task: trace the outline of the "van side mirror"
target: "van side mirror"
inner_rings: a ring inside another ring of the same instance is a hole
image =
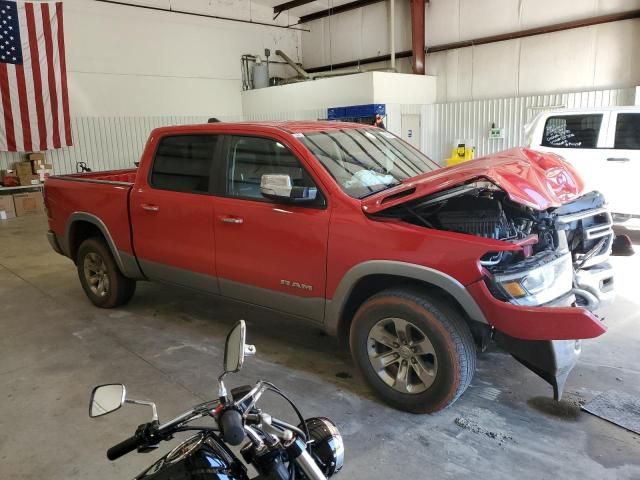
[[[120,384],[108,384],[95,387],[91,393],[90,402],[89,416],[93,418],[105,415],[117,410],[125,403],[126,397],[126,389],[124,385]]]
[[[285,174],[266,174],[261,176],[261,187],[260,185],[261,194],[266,198],[276,201],[288,203],[303,203],[312,202],[316,200],[318,192],[316,187],[307,187],[293,186],[290,176]]]

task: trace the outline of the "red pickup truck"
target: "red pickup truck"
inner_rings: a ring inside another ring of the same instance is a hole
[[[613,275],[608,260],[614,238],[611,219],[599,192],[583,193],[583,184],[571,166],[555,155],[518,148],[444,169],[398,138],[381,129],[357,124],[329,122],[285,122],[281,123],[225,123],[161,128],[152,131],[137,169],[51,177],[44,185],[52,248],[75,261],[82,288],[96,306],[108,308],[125,304],[133,296],[137,281],[152,280],[190,288],[272,309],[304,319],[348,341],[357,366],[374,391],[391,405],[411,412],[433,412],[450,405],[467,389],[475,368],[476,351],[494,341],[551,384],[557,399],[580,352],[580,340],[600,336],[607,329],[592,311],[613,298]]]

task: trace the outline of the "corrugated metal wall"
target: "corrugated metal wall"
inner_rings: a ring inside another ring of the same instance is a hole
[[[582,108],[627,105],[633,105],[636,91],[632,88],[622,89],[553,94],[447,103],[443,104],[424,105],[422,115],[422,143],[424,152],[439,163],[450,155],[451,150],[458,140],[476,146],[476,157],[518,146],[525,145],[524,127],[539,113],[546,110],[565,108]],[[504,139],[489,139],[489,130],[493,123],[504,131]]]
[[[249,121],[277,121],[296,120],[311,121],[315,120],[326,119],[328,115],[327,112],[327,107],[322,109],[305,110],[290,112],[273,112],[258,114],[257,113],[244,115],[244,120]]]
[[[524,127],[534,116],[542,111],[555,108],[575,108],[626,105],[633,105],[636,91],[632,88],[624,89],[555,94],[426,105],[401,105],[402,114],[422,114],[422,149],[433,159],[440,162],[449,156],[455,142],[465,140],[476,146],[476,157],[525,144]],[[49,163],[53,164],[55,173],[70,173],[76,171],[76,162],[83,162],[96,171],[129,167],[139,158],[149,133],[152,129],[162,126],[205,122],[207,117],[195,116],[164,116],[160,117],[77,117],[72,119],[74,143],[73,147],[46,152]],[[327,109],[318,109],[293,112],[279,112],[245,115],[243,119],[249,121],[284,120],[313,120],[327,118]],[[24,158],[23,154],[0,152],[0,169],[12,168],[13,163]],[[488,133],[492,123],[504,130],[504,139],[488,139]],[[219,117],[223,121],[239,121],[241,117]]]
[[[132,167],[134,161],[138,160],[151,130],[163,126],[206,122],[207,118],[199,116],[163,116],[161,117],[76,117],[72,119],[72,127],[74,146],[45,152],[47,161],[54,165],[54,173],[59,174],[76,172],[76,162],[84,162],[95,171]],[[12,168],[14,163],[24,159],[24,154],[4,152],[0,152],[0,169]],[[238,121],[239,117],[219,117],[225,121]]]

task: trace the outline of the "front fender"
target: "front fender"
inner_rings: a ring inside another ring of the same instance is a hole
[[[327,332],[335,337],[338,333],[345,307],[354,288],[365,277],[373,275],[387,275],[406,278],[423,282],[440,288],[455,298],[471,320],[487,324],[487,320],[479,306],[464,286],[454,278],[440,271],[427,267],[405,262],[384,260],[373,260],[361,263],[351,268],[343,277],[335,291],[332,299],[327,300],[324,321]]]

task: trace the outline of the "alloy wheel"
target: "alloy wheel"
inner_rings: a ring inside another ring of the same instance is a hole
[[[370,330],[367,340],[367,349],[371,366],[377,374],[388,386],[401,393],[417,394],[425,391],[433,384],[437,371],[437,358],[432,343],[419,327],[408,321],[400,318],[386,318],[377,322]]]
[[[106,265],[103,258],[98,253],[92,252],[84,256],[83,266],[85,279],[92,293],[100,297],[106,296],[109,292],[110,282]]]

